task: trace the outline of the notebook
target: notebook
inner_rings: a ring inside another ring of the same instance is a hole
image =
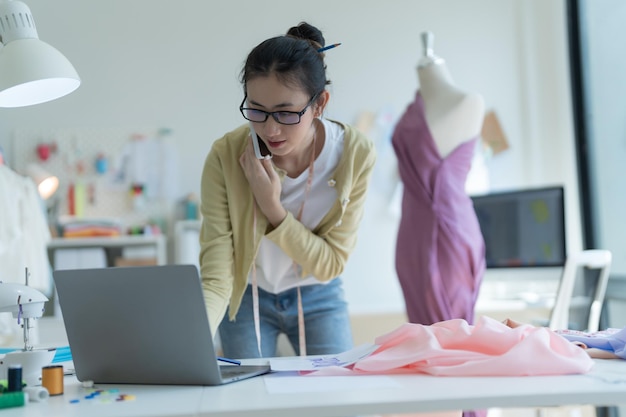
[[[133,384],[213,385],[229,383],[269,372],[269,366],[235,365],[219,364],[210,330],[198,269],[193,265],[165,265],[157,266],[118,267],[54,271],[53,275],[78,381],[92,381],[96,383]]]

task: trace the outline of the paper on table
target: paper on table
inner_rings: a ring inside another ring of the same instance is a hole
[[[331,366],[337,366],[342,367],[350,365],[374,352],[380,346],[372,344],[363,344],[352,349],[335,355],[314,355],[302,357],[282,357],[270,359],[270,366],[272,371],[312,371]]]

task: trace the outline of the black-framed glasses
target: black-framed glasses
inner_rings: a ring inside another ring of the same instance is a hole
[[[240,111],[245,119],[253,122],[260,123],[267,121],[268,117],[271,115],[277,123],[285,125],[294,125],[300,123],[302,116],[312,104],[318,96],[317,94],[313,96],[304,108],[300,112],[286,111],[267,112],[259,109],[243,107],[248,95],[246,93],[240,106]]]

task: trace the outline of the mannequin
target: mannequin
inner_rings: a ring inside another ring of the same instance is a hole
[[[464,92],[454,84],[444,61],[432,52],[432,33],[426,32],[422,36],[425,52],[418,64],[417,73],[421,87],[395,127],[391,141],[398,160],[398,169],[403,186],[401,218],[396,243],[396,270],[403,292],[409,322],[427,325],[450,319],[464,319],[469,323],[474,323],[474,308],[485,267],[484,241],[471,199],[465,192],[465,183],[472,163],[475,145],[481,131],[484,108],[482,97],[478,94]]]
[[[396,269],[405,300],[407,315],[410,322],[426,325],[452,319],[464,319],[471,325],[474,321],[474,309],[485,268],[485,255],[484,242],[472,202],[465,190],[465,184],[473,159],[475,144],[480,134],[484,113],[484,104],[481,95],[463,92],[453,82],[444,60],[433,53],[433,34],[425,31],[421,36],[425,52],[418,64],[417,72],[420,88],[396,126],[391,140],[398,160],[398,168],[403,185],[402,210],[396,245]],[[484,417],[487,411],[463,411],[463,417]]]
[[[454,83],[444,60],[433,53],[433,44],[434,35],[430,32],[423,32],[422,39],[424,54],[418,64],[417,71],[421,94],[424,101],[426,118],[428,125],[442,157],[446,156],[461,143],[478,135],[481,129],[484,116],[484,101],[481,95],[474,93],[467,93],[458,88]]]

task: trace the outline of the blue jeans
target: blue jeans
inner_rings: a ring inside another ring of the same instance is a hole
[[[333,354],[351,349],[353,344],[349,316],[340,278],[336,278],[329,283],[301,287],[302,302],[304,315],[306,340],[306,351],[308,355]],[[259,308],[262,357],[275,357],[277,340],[280,333],[286,334],[295,352],[299,355],[297,292],[295,288],[276,294],[269,293],[259,288]],[[219,326],[219,332],[224,356],[234,358],[258,358],[259,354],[257,346],[254,323],[252,296],[252,286],[248,285],[243,297],[241,305],[234,321],[230,321],[227,314]]]

